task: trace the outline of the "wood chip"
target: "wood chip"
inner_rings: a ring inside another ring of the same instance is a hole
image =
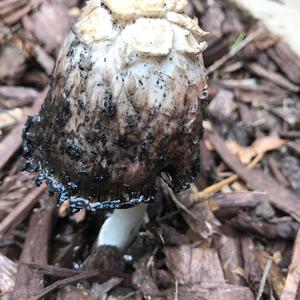
[[[285,89],[289,91],[297,93],[300,91],[300,87],[299,86],[294,84],[288,80],[280,74],[275,72],[273,72],[264,68],[260,65],[256,63],[251,63],[247,65],[247,66],[249,70],[258,76],[259,76],[272,82],[276,85]]]
[[[27,16],[23,18],[23,25],[25,29],[38,39],[45,47],[46,51],[49,53],[59,48],[70,29],[72,21],[68,13],[67,7],[65,6],[63,2],[53,1],[45,1],[31,16]]]
[[[3,295],[10,293],[13,289],[15,284],[15,279],[17,268],[16,269],[16,264],[5,256],[0,253],[0,275],[1,273],[0,280],[0,293]]]
[[[281,171],[278,162],[271,156],[268,157],[268,162],[274,176],[278,182],[282,185],[286,187],[289,187],[290,185],[288,181]]]
[[[281,41],[279,41],[275,46],[267,50],[268,55],[274,60],[284,74],[293,82],[299,85],[300,85],[300,64],[298,55],[293,52],[290,48],[285,42]]]
[[[241,239],[241,245],[244,262],[245,277],[248,284],[252,290],[257,292],[258,291],[260,282],[263,275],[263,271],[261,270],[260,265],[258,258],[258,253],[253,240],[250,237],[244,236]]]
[[[296,155],[300,157],[300,144],[295,142],[288,142],[287,144],[288,148],[292,150]]]
[[[29,229],[27,233],[25,242],[19,262],[17,272],[15,287],[12,294],[11,300],[30,299],[32,295],[38,292],[43,287],[44,283],[42,274],[35,272],[28,266],[21,263],[29,263],[48,264],[48,245],[51,233],[54,209],[54,202],[49,200],[47,195],[41,202],[41,209],[35,210],[30,219]]]
[[[300,231],[298,231],[294,246],[292,260],[291,265],[290,263],[288,274],[283,291],[281,295],[280,300],[287,300],[296,299],[298,289],[300,281],[300,263],[299,265],[300,257]]]
[[[281,185],[269,175],[259,170],[251,170],[244,166],[230,151],[226,146],[225,141],[218,135],[216,133],[212,134],[209,134],[209,138],[210,142],[214,145],[215,149],[220,156],[227,165],[252,189],[258,191],[267,193],[270,203],[279,209],[289,214],[298,221],[300,221],[300,201],[299,197],[289,190]]]
[[[168,189],[171,197],[180,208],[183,209],[183,216],[186,221],[192,230],[197,233],[203,238],[206,239],[219,232],[220,223],[213,214],[209,201],[203,201],[199,195],[199,191],[195,185],[191,183],[190,189],[187,190],[176,195],[174,193],[172,190]]]
[[[112,278],[109,280],[101,284],[97,283],[94,283],[92,287],[92,294],[99,299],[107,299],[107,294],[114,288],[120,284],[123,280],[122,278]]]
[[[272,286],[275,293],[277,299],[280,299],[279,298],[282,293],[284,286],[284,281],[285,281],[280,267],[278,266],[274,260],[274,256],[271,255],[265,251],[261,250],[260,249],[258,257],[261,267],[267,274],[268,283]],[[267,273],[266,267],[267,269],[270,264],[269,270]]]
[[[157,283],[154,277],[153,275],[152,277],[151,269],[147,267],[148,262],[151,256],[147,255],[146,255],[135,264],[136,271],[134,272],[132,280],[134,286],[140,290],[145,299],[152,299],[163,300],[164,298],[157,285]]]
[[[51,75],[54,67],[55,63],[54,59],[49,55],[46,52],[43,48],[38,45],[34,45],[34,51],[36,58],[37,62],[41,65],[49,76]]]
[[[208,107],[208,110],[212,115],[213,116],[219,120],[225,120],[230,117],[237,107],[234,101],[234,95],[232,91],[221,89],[218,93],[211,101]]]
[[[181,285],[191,284],[196,283],[208,283],[221,284],[225,283],[223,272],[218,255],[215,249],[197,248],[193,247],[190,245],[183,245],[178,247],[172,248],[167,247],[163,250],[166,256],[166,263],[168,268],[173,274]],[[207,264],[208,260],[211,263]]]
[[[191,286],[179,286],[177,294],[178,295],[177,299],[201,300],[232,300],[237,299],[250,300],[254,300],[253,294],[249,288],[235,286],[226,284],[222,285],[215,286],[213,285],[203,286],[199,284],[196,284]],[[172,289],[167,295],[167,299],[174,299],[174,293]]]
[[[38,96],[38,92],[34,89],[25,87],[17,86],[0,86],[0,99],[1,101],[5,101],[6,104],[7,102],[7,107],[10,108],[24,106],[32,104],[34,101]]]
[[[21,146],[22,142],[22,133],[24,125],[26,121],[27,117],[9,133],[0,144],[0,170],[4,167]],[[31,109],[29,115],[33,115],[37,114],[40,109],[42,102],[43,102],[48,90],[48,88],[41,93],[35,101]]]
[[[0,224],[0,237],[1,237],[6,234],[11,230],[21,224],[28,215],[31,210],[38,202],[42,194],[44,194],[46,190],[46,187],[47,186],[43,185],[33,190],[22,200],[20,202]]]
[[[71,284],[80,282],[91,278],[96,278],[100,273],[101,275],[101,270],[95,270],[91,271],[83,272],[81,273],[65,279],[59,280],[45,288],[38,292],[33,296],[29,299],[32,300],[38,300],[43,298],[50,293],[58,289]],[[28,298],[24,298],[22,299],[26,299]],[[23,298],[18,298],[21,299]]]
[[[8,110],[1,112],[0,113],[0,130],[5,128],[19,123],[24,117],[25,112],[19,108],[13,108],[15,109]]]
[[[295,139],[300,139],[300,130],[298,131],[280,131],[279,134],[282,138]]]
[[[240,244],[240,240],[238,232],[232,228],[228,226],[224,226],[223,229],[224,233],[219,237],[215,239],[217,249],[224,273],[225,278],[227,283],[239,286],[244,286],[245,282],[243,278],[238,274],[236,274],[236,270],[243,268],[243,263]]]
[[[16,45],[12,44],[7,44],[1,49],[0,54],[0,83],[4,80],[10,79],[21,75],[25,69],[25,58],[21,50]]]
[[[213,249],[200,248],[196,248],[190,245],[185,245],[175,248],[165,248],[166,264],[175,277],[178,282],[178,299],[198,299],[200,294],[202,300],[214,300],[225,299],[227,300],[238,299],[250,300],[254,299],[253,295],[248,288],[234,286],[225,284],[225,280],[217,252]],[[173,289],[169,294],[174,293]]]

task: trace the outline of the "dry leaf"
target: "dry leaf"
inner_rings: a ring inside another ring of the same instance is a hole
[[[238,157],[243,164],[249,164],[254,157],[258,155],[263,156],[266,152],[278,149],[279,148],[286,143],[286,140],[284,140],[278,137],[268,136],[261,138],[254,141],[252,145],[248,147],[246,147],[239,145],[236,141],[232,140],[227,141],[226,144],[228,148],[229,148],[231,152],[238,156]]]
[[[256,140],[251,146],[255,150],[257,154],[262,154],[262,155],[269,151],[275,150],[279,148],[287,142],[286,140],[281,139],[278,137],[271,136],[267,136]]]
[[[254,150],[250,147],[244,147],[239,144],[235,141],[234,140],[230,140],[226,142],[226,144],[229,149],[233,154],[237,155],[240,160],[243,164],[248,164],[256,154]]]

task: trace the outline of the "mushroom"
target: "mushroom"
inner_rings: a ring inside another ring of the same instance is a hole
[[[138,231],[142,223],[148,203],[155,198],[157,177],[162,177],[175,192],[185,190],[195,179],[199,170],[199,143],[202,133],[202,121],[206,106],[207,86],[202,54],[206,47],[204,39],[207,34],[199,28],[197,19],[192,19],[183,13],[187,0],[92,0],[87,2],[86,6],[61,48],[54,71],[50,90],[38,115],[29,117],[23,132],[26,171],[37,172],[36,183],[47,182],[50,191],[59,193],[58,206],[68,200],[72,214],[83,208],[96,212],[103,209],[116,209],[103,225],[98,238],[98,245],[113,245],[124,250]]]

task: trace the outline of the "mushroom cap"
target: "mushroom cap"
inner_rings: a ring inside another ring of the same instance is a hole
[[[38,116],[29,117],[23,133],[24,154],[27,161],[26,170],[39,173],[36,179],[37,184],[45,180],[51,190],[60,193],[59,205],[68,199],[73,213],[84,207],[94,211],[104,208],[123,208],[150,201],[156,193],[155,183],[158,176],[162,176],[176,192],[186,189],[195,179],[199,170],[199,143],[202,133],[202,121],[205,110],[207,91],[206,76],[201,54],[206,49],[206,42],[202,41],[206,34],[198,26],[198,22],[181,13],[186,5],[186,1],[160,0],[151,1],[125,0],[93,0],[88,2],[81,15],[62,46],[54,71],[51,87]]]

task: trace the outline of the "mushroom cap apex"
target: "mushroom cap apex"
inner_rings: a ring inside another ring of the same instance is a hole
[[[178,0],[180,1],[172,0],[142,0],[144,1],[136,0],[121,0],[123,1],[115,0],[103,0],[102,2],[111,10],[113,15],[115,15],[120,19],[126,20],[143,16],[146,17],[163,17],[169,11],[177,12],[182,13],[187,6],[188,2],[185,0]]]

